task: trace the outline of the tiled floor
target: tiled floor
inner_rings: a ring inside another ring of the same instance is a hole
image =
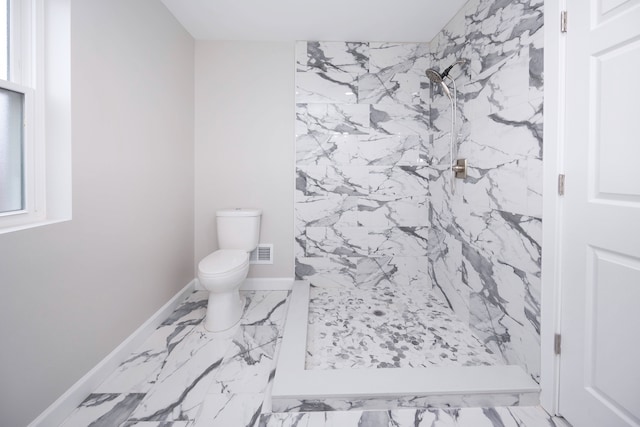
[[[549,416],[539,407],[439,409],[408,409],[393,411],[364,411],[270,414],[269,390],[274,374],[274,364],[285,315],[287,292],[273,292],[245,292],[246,300],[245,311],[240,325],[228,336],[215,336],[203,330],[202,323],[206,308],[206,292],[195,292],[155,331],[153,335],[72,413],[62,427],[134,427],[199,427],[203,426],[242,427],[277,427],[282,426],[313,427],[415,427],[419,426],[448,427],[515,426],[519,427],[566,426],[562,421]]]
[[[447,306],[421,287],[397,285],[382,281],[373,288],[310,288],[309,321],[307,340],[306,369],[378,368],[411,367],[499,365],[503,364]]]

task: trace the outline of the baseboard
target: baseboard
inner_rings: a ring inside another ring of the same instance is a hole
[[[272,291],[291,290],[294,282],[294,278],[247,278],[241,286],[241,290],[248,291]],[[196,277],[195,282],[195,290],[205,290]]]
[[[140,346],[153,332],[195,288],[195,279],[182,289],[169,301],[155,313],[142,325],[127,338],[115,349],[79,380],[34,420],[27,427],[46,427],[60,425],[78,406],[90,394],[124,361],[129,357],[130,353]]]

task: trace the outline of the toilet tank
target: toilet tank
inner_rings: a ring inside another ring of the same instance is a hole
[[[259,242],[261,210],[248,208],[224,209],[216,212],[216,218],[218,241],[219,249],[240,249],[249,252],[256,248]]]

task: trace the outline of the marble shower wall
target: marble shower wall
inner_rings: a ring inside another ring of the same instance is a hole
[[[471,0],[430,44],[432,67],[441,70],[458,59],[467,59],[467,65],[451,70],[458,89],[458,125],[454,133],[459,143],[457,157],[469,159],[469,178],[456,181],[453,192],[448,170],[451,117],[450,102],[445,96],[434,94],[431,113],[434,134],[433,167],[441,173],[429,182],[430,197],[429,272],[435,292],[461,317],[495,354],[502,356],[506,363],[520,365],[538,381],[540,370],[540,293],[542,200],[543,4],[543,0]]]
[[[382,282],[392,282],[396,285],[429,285],[427,243],[429,231],[429,180],[434,171],[429,166],[428,148],[431,131],[429,108],[429,84],[424,72],[429,66],[429,52],[427,43],[309,42],[296,43],[296,172],[295,217],[296,225],[295,266],[297,278],[310,280],[316,286],[368,286]]]
[[[296,134],[295,265],[297,279],[307,279],[317,286],[367,286],[383,282],[431,287],[504,363],[521,365],[537,381],[540,369],[540,280],[542,200],[543,0],[470,0],[431,43],[298,42],[296,49]],[[451,183],[449,146],[452,110],[448,98],[435,88],[433,95],[424,71],[431,67],[441,70],[458,59],[467,59],[467,65],[451,70],[458,89],[458,122],[454,134],[457,141],[456,157],[469,159],[469,178]]]

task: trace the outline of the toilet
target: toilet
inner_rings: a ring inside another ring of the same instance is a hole
[[[219,249],[202,259],[198,265],[198,278],[200,283],[209,293],[208,305],[204,325],[207,330],[213,332],[220,332],[230,329],[238,323],[241,317],[244,304],[239,292],[240,286],[248,274],[249,266],[249,254],[257,247],[259,240],[261,213],[260,209],[237,208],[221,210],[216,212],[216,221]]]

